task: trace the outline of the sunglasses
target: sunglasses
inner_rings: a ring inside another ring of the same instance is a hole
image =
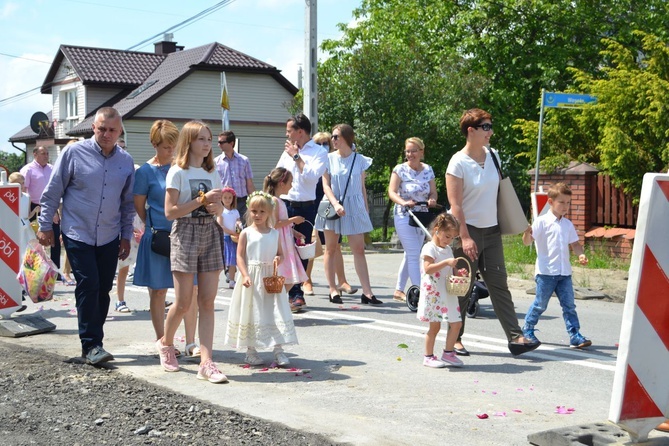
[[[220,145],[227,143],[231,143],[231,141],[219,140],[218,143]]]
[[[331,138],[335,141],[337,141],[340,135],[334,134],[336,135],[332,135]]]
[[[474,126],[473,127],[478,129],[479,128],[483,130],[484,131],[488,131],[492,130],[493,126],[492,123],[485,123],[480,125]]]

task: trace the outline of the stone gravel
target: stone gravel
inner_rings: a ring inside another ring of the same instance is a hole
[[[322,436],[293,430],[283,425],[251,417],[155,386],[119,372],[108,366],[96,367],[41,351],[0,341],[0,445],[65,445],[76,446],[99,445],[249,445],[285,444],[298,446],[338,444]]]

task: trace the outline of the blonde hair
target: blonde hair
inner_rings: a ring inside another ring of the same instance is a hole
[[[23,184],[25,181],[25,177],[19,172],[14,172],[9,175],[8,180],[9,183],[19,183]]]
[[[258,208],[262,210],[265,210],[268,216],[267,222],[267,226],[274,227],[275,223],[274,208],[274,203],[272,197],[268,197],[261,193],[250,195],[247,201],[247,211],[245,215],[246,225],[249,226],[253,224],[253,220],[250,212],[252,208]]]
[[[421,151],[424,151],[425,147],[423,140],[417,137],[410,137],[405,140],[405,146],[408,144],[413,144],[417,146]]]
[[[189,121],[184,126],[179,134],[179,137],[177,142],[175,164],[184,169],[188,169],[190,164],[190,144],[196,139],[203,128],[208,131],[210,138],[214,137],[211,130],[207,125],[200,121]],[[205,157],[201,166],[203,168],[208,172],[213,172],[215,165],[213,158],[212,149],[210,149],[209,154]]]
[[[150,141],[153,146],[157,146],[165,142],[170,145],[176,145],[179,137],[179,131],[175,125],[171,121],[162,119],[164,120],[156,120],[153,124],[150,130]]]

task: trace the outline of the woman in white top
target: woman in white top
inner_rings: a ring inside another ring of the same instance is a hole
[[[471,263],[472,274],[479,270],[488,288],[495,313],[498,318],[507,337],[509,350],[514,356],[536,349],[541,343],[531,343],[523,337],[507,282],[507,278],[501,234],[497,219],[497,195],[500,178],[491,156],[498,156],[496,151],[488,149],[493,132],[491,115],[482,109],[472,109],[465,112],[460,120],[460,130],[467,140],[464,148],[454,154],[447,167],[446,178],[447,197],[451,206],[450,212],[460,221],[460,231],[461,247],[455,250],[455,257],[465,255]],[[469,354],[461,342],[465,324],[465,313],[468,306],[471,289],[466,296],[460,296],[460,306],[463,324],[455,346],[455,353],[465,356]]]
[[[396,300],[405,301],[406,297],[404,291],[408,279],[410,278],[413,285],[420,285],[420,253],[426,236],[420,228],[409,225],[410,217],[406,211],[407,207],[411,208],[420,202],[427,202],[430,207],[435,206],[437,195],[435,177],[432,167],[422,162],[424,158],[424,143],[420,138],[412,137],[405,140],[405,162],[396,166],[392,171],[388,191],[388,196],[394,203],[394,227],[404,250],[404,256],[398,272],[397,282],[393,297]]]

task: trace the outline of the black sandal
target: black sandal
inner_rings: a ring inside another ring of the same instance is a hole
[[[329,295],[329,300],[331,303],[338,304],[342,304],[343,302],[340,295],[339,294]]]

